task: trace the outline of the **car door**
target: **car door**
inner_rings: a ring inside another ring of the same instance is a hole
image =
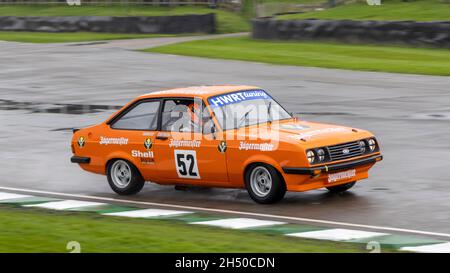
[[[110,127],[103,136],[100,136],[99,143],[103,148],[108,150],[115,157],[124,157],[132,162],[139,170],[146,180],[150,180],[157,175],[157,170],[154,159],[153,143],[155,139],[158,122],[158,115],[161,101],[158,99],[146,99],[135,103],[125,110],[111,122]]]
[[[224,184],[228,183],[228,178],[226,162],[226,154],[219,149],[220,140],[214,139],[211,132],[205,133],[203,130],[202,119],[209,119],[204,117],[197,119],[197,125],[192,121],[192,117],[189,113],[189,108],[195,100],[184,98],[178,99],[165,99],[162,106],[160,131],[156,135],[154,144],[155,148],[155,159],[158,163],[157,166],[159,175],[169,182],[200,185],[205,183],[212,184]]]

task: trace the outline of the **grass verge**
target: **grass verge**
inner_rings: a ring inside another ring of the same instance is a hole
[[[222,10],[203,7],[184,6],[180,7],[166,7],[144,6],[79,6],[57,5],[11,5],[4,6],[0,6],[0,16],[158,16],[173,15],[200,14],[215,13],[217,21],[217,33],[229,33],[249,31],[250,27],[249,21],[239,14]]]
[[[443,2],[446,0],[419,0],[413,1],[391,0],[383,0],[381,6],[369,6],[364,0],[356,3],[338,6],[334,8],[326,9],[321,11],[317,11],[298,14],[293,14],[278,16],[277,19],[305,19],[309,18],[326,19],[344,19],[367,20],[405,20],[428,21],[442,20],[446,21],[450,21],[450,2]]]
[[[0,33],[0,40],[9,41],[23,42],[34,43],[52,43],[71,42],[94,41],[106,40],[125,39],[145,38],[168,37],[175,35],[149,34],[122,34],[100,33],[84,32],[62,33],[29,32],[15,32],[5,31]]]
[[[319,67],[367,71],[377,71],[403,73],[435,75],[450,75],[450,50],[371,45],[354,45],[331,43],[309,42],[289,42],[256,40],[246,37],[239,37],[187,42],[153,48],[144,50],[148,52],[215,58],[261,62],[274,64]]]
[[[35,209],[26,209],[10,206],[0,205],[0,252],[67,252],[66,246],[69,241],[76,241],[80,243],[82,252],[231,252],[365,252],[364,246],[341,243],[300,239],[271,234],[260,233],[253,231],[243,231],[204,227],[196,225],[189,225],[180,221],[135,219],[101,216],[94,214],[84,213],[51,211]]]

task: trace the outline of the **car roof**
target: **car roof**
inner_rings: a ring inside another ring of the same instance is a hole
[[[158,91],[153,92],[145,94],[140,96],[139,99],[147,98],[164,97],[201,97],[205,99],[212,96],[238,91],[246,90],[261,89],[261,88],[255,86],[241,85],[216,85],[212,86],[195,86]]]

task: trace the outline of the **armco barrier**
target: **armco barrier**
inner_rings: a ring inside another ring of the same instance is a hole
[[[53,17],[45,16],[39,17],[33,16],[29,17],[7,16],[0,16],[0,30],[5,31],[29,31],[52,32],[75,32],[80,31],[97,32],[120,33],[145,33],[168,34],[191,33],[215,33],[215,13],[199,15],[161,16],[150,17],[142,16],[129,16],[125,17],[105,16],[81,16]]]
[[[343,20],[321,20],[317,19],[297,20],[277,20],[270,18],[259,18],[252,21],[252,37],[259,39],[282,40],[316,40],[356,43],[407,44],[417,46],[426,46],[450,48],[450,22],[426,22],[404,21],[365,21]]]

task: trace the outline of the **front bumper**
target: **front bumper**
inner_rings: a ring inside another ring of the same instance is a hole
[[[73,156],[71,157],[71,161],[72,163],[85,164],[89,164],[91,159],[88,157],[81,157],[77,156]]]
[[[316,167],[299,168],[295,167],[282,167],[284,173],[289,174],[311,175],[312,176],[318,175],[324,173],[342,170],[350,169],[355,167],[374,163],[382,160],[383,156],[381,155],[376,155],[370,157],[356,160],[352,161],[327,165]]]

